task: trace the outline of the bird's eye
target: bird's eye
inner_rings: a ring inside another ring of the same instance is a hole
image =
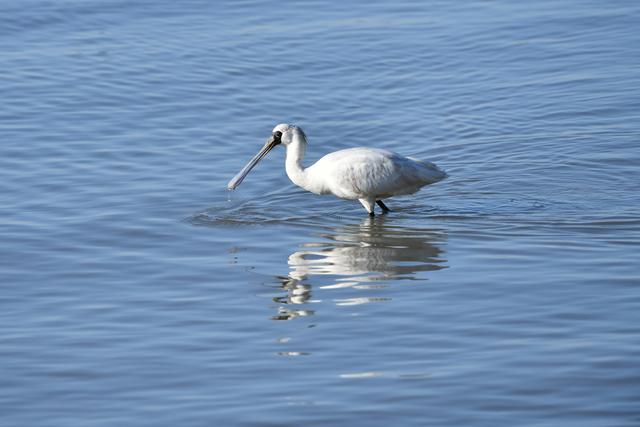
[[[282,135],[282,132],[280,131],[276,131],[275,133],[274,131],[274,136],[278,139],[280,139]]]

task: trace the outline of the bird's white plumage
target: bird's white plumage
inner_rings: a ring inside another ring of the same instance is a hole
[[[439,181],[444,177],[444,173],[432,164],[401,156],[395,153],[385,150],[372,148],[359,147],[334,152],[325,156],[306,170],[312,180],[316,180],[324,182],[328,192],[338,197],[346,199],[355,199],[368,198],[372,196],[378,200],[394,196],[412,194],[419,190],[422,186]]]
[[[312,165],[306,168],[301,165],[308,144],[304,131],[295,125],[280,124],[273,129],[273,133],[286,148],[286,159],[285,163],[287,175],[297,185],[316,194],[332,194],[342,199],[359,200],[371,215],[376,201],[391,197],[412,194],[424,186],[446,178],[447,174],[432,163],[400,155],[387,150],[362,147],[340,150],[326,155]],[[257,162],[252,159],[253,163],[244,168],[229,184],[229,188],[235,188]],[[273,136],[254,159],[265,154],[269,149],[268,144],[273,141]]]

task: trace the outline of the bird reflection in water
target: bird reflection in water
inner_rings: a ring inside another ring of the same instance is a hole
[[[385,288],[390,281],[426,279],[420,273],[446,268],[441,247],[447,238],[443,231],[411,228],[396,226],[383,215],[372,218],[366,218],[362,222],[329,229],[319,234],[320,239],[302,245],[302,249],[291,254],[288,259],[289,272],[287,277],[277,277],[281,283],[280,288],[287,293],[272,299],[279,304],[278,314],[272,317],[273,320],[286,320],[313,315],[314,311],[306,308],[311,304],[321,301],[313,299],[312,289],[323,290],[342,288],[349,288],[360,290]],[[338,305],[352,305],[389,300],[390,298],[382,296],[359,296],[354,298],[332,299]]]
[[[301,305],[307,303],[311,297],[311,285],[305,284],[298,280],[288,277],[279,277],[282,283],[281,287],[287,292],[286,296],[273,297],[273,300],[279,304],[288,305]],[[306,317],[314,314],[313,310],[294,309],[286,308],[281,305],[278,310],[278,314],[272,317],[273,320],[290,320],[297,317]]]

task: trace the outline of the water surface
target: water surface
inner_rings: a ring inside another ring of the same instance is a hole
[[[27,1],[0,5],[0,59],[2,102],[0,109],[0,409],[4,426],[210,425],[325,425],[630,426],[640,425],[640,211],[640,31],[640,7],[633,1],[610,2],[542,1],[516,5],[506,1],[355,3],[300,1],[284,6],[265,1],[215,2]],[[438,163],[451,177],[411,197],[388,200],[393,213],[369,219],[359,204],[304,193],[285,178],[282,149],[274,150],[233,194],[224,187],[281,121],[301,124],[309,137],[309,163],[330,151],[361,145],[381,147]]]

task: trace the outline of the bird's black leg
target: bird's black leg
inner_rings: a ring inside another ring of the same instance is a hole
[[[375,213],[372,211],[373,212],[369,212],[369,216],[371,217],[375,217]]]
[[[382,209],[383,213],[386,213],[391,211],[383,202],[382,200],[377,200],[376,202],[381,209]]]

